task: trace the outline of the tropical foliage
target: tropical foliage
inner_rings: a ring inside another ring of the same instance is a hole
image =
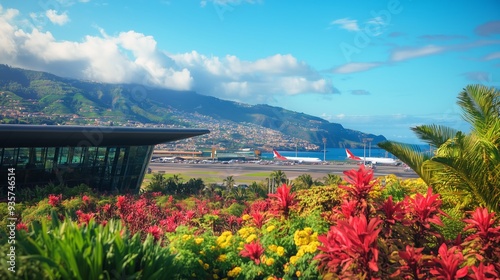
[[[495,213],[485,208],[477,208],[468,213],[460,232],[452,239],[445,238],[443,232],[446,214],[442,210],[442,198],[430,188],[424,188],[417,179],[410,182],[392,182],[390,176],[374,180],[372,171],[361,166],[358,170],[345,171],[345,183],[339,186],[315,187],[294,192],[291,186],[284,184],[266,198],[245,202],[213,195],[209,200],[197,195],[181,199],[159,193],[146,193],[139,195],[103,195],[93,194],[70,197],[64,194],[53,194],[32,206],[26,207],[18,217],[16,255],[18,262],[15,274],[8,270],[6,255],[0,255],[0,278],[5,279],[277,279],[456,279],[466,277],[470,279],[497,279],[500,274],[500,223]],[[393,199],[386,189],[389,181],[392,192],[404,185],[404,192],[412,193],[399,200]],[[8,250],[7,235],[3,233],[0,237],[2,249]]]
[[[458,104],[463,112],[463,117],[470,125],[470,133],[439,125],[423,125],[412,128],[418,137],[435,149],[434,154],[425,154],[418,146],[388,141],[379,144],[379,146],[392,153],[420,175],[422,179],[442,195],[447,206],[456,206],[462,209],[469,210],[478,205],[486,207],[492,211],[500,211],[500,91],[480,85],[469,85],[458,95]]]

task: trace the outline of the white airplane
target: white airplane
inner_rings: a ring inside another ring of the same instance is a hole
[[[161,157],[159,160],[159,162],[163,163],[170,162],[176,159],[176,157]]]
[[[322,160],[318,158],[306,157],[287,157],[280,155],[274,148],[273,150],[273,157],[276,159],[284,161],[292,161],[301,163],[303,162],[314,163],[318,163],[322,162]]]
[[[346,149],[347,158],[352,160],[369,162],[373,164],[390,164],[395,165],[399,162],[396,160],[391,158],[371,157],[359,157],[354,155],[350,150]]]

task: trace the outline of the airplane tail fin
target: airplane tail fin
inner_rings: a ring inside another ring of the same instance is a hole
[[[283,156],[279,154],[277,150],[273,149],[273,157],[281,160],[285,160],[287,159]]]
[[[350,150],[346,149],[344,150],[346,150],[346,154],[349,159],[356,160],[360,160],[362,159],[358,157],[353,154]]]

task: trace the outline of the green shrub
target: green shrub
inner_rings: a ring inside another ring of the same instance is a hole
[[[227,208],[222,212],[239,217],[241,217],[243,213],[243,211],[247,208],[245,205],[238,203],[233,203]]]
[[[110,220],[105,226],[97,224],[92,220],[86,225],[81,225],[66,218],[64,222],[59,221],[57,215],[53,212],[51,225],[46,222],[33,222],[30,233],[20,233],[18,244],[24,254],[20,257],[29,268],[25,271],[43,271],[43,275],[50,279],[168,279],[173,272],[173,257],[167,249],[162,247],[150,234],[143,243],[139,235],[130,236],[126,230],[119,221]],[[20,278],[28,279],[28,275],[16,275]]]

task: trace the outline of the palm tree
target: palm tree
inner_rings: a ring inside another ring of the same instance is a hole
[[[281,170],[276,170],[271,173],[270,177],[277,185],[281,185],[282,184],[287,183],[287,177],[285,173]]]
[[[342,180],[341,176],[334,174],[327,174],[327,175],[323,177],[324,183],[324,185],[328,186],[332,186],[332,185],[336,186],[340,184],[342,181]]]
[[[227,189],[232,189],[234,187],[235,181],[233,177],[234,176],[227,176],[224,180],[223,178],[223,182]]]
[[[412,128],[419,138],[436,149],[434,154],[424,154],[417,146],[388,141],[379,144],[380,147],[392,153],[416,172],[423,180],[437,191],[446,195],[452,194],[460,196],[461,206],[477,204],[488,207],[492,211],[500,211],[500,91],[480,85],[469,85],[458,95],[458,104],[463,111],[463,117],[471,126],[471,132],[465,133],[448,127],[437,125],[423,125]]]
[[[316,185],[320,185],[321,183],[316,180],[313,180],[312,176],[309,174],[303,174],[299,176],[294,180],[294,188],[295,190],[302,189],[308,189]]]

